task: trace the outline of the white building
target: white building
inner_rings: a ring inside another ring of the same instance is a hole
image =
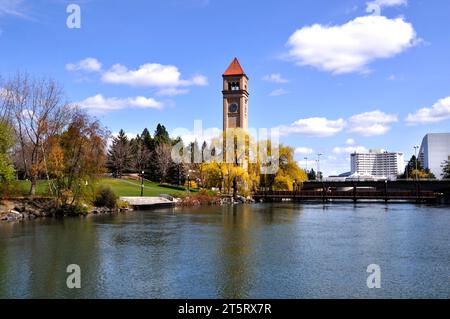
[[[441,133],[439,134],[428,134],[424,137],[419,153],[418,157],[421,164],[425,169],[429,169],[436,177],[441,180],[443,171],[442,166],[443,162],[450,159],[450,133]]]
[[[351,173],[355,176],[370,176],[381,179],[384,178],[394,180],[400,175],[403,174],[405,165],[404,160],[404,154],[397,152],[387,152],[383,150],[370,150],[369,152],[361,153],[355,153],[351,154]]]

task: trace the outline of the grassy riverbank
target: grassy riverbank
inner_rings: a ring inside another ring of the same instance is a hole
[[[98,187],[110,187],[118,197],[125,196],[140,196],[141,188],[141,182],[131,179],[100,178],[98,182]],[[179,197],[185,193],[185,190],[180,190],[162,186],[156,183],[145,181],[144,184],[144,196],[157,196],[161,194],[167,194],[172,196]],[[17,196],[25,196],[28,194],[30,187],[30,181],[15,181],[13,184]],[[45,196],[49,195],[48,188],[48,182],[45,180],[40,180],[37,184],[36,195],[41,196]]]
[[[104,178],[99,181],[99,185],[102,186],[110,187],[117,196],[140,196],[141,188],[141,182],[131,179],[122,179]],[[167,194],[172,196],[179,197],[186,192],[183,190],[179,190],[161,186],[157,183],[145,181],[144,184],[144,196],[157,196],[161,194]]]

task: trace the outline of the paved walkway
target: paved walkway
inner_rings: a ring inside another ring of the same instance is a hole
[[[137,207],[142,206],[171,206],[175,205],[176,202],[170,200],[163,197],[120,197],[120,200],[126,202],[131,206]]]

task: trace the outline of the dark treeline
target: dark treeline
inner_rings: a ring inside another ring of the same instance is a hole
[[[200,153],[199,143],[196,141],[185,146],[181,138],[171,138],[164,125],[158,124],[153,134],[153,136],[146,127],[142,133],[133,138],[129,139],[122,129],[117,136],[113,137],[111,145],[108,152],[106,166],[112,175],[119,178],[125,174],[136,173],[140,175],[144,172],[144,178],[157,182],[182,185],[186,182],[188,174],[190,173],[193,181],[198,171],[198,164],[195,164],[193,159],[187,163],[175,163],[172,158],[172,150],[173,146],[181,142],[184,150],[191,154]],[[202,143],[202,152],[207,146],[206,142]]]

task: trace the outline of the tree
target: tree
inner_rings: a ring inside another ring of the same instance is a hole
[[[171,183],[181,185],[186,179],[189,170],[190,164],[182,161],[180,162],[173,160],[171,155],[171,164],[168,171],[167,181]],[[179,155],[182,157],[188,151],[184,146],[183,140],[179,137],[172,141],[172,146],[180,145],[180,151]]]
[[[443,171],[442,175],[443,179],[450,179],[450,159],[445,161],[444,161],[442,165]]]
[[[52,141],[53,146],[52,151],[49,156],[49,164],[50,172],[55,178],[51,185],[60,204],[65,205],[73,205],[81,200],[88,190],[92,190],[94,184],[99,175],[103,172],[106,150],[106,145],[109,133],[97,120],[93,120],[85,112],[77,111],[73,116],[71,121],[66,131]]]
[[[18,152],[19,166],[31,180],[30,194],[35,195],[37,180],[42,172],[48,176],[47,161],[46,155],[48,154],[49,140],[54,136],[60,134],[67,124],[70,118],[72,110],[64,100],[64,94],[62,89],[56,82],[51,79],[43,79],[31,78],[27,73],[18,73],[13,79],[5,83],[3,90],[3,101],[4,114],[7,114],[8,120],[12,125],[19,143]]]
[[[10,182],[14,177],[14,169],[12,163],[10,159],[9,152],[13,144],[12,130],[7,123],[0,118],[0,183]]]
[[[142,139],[144,144],[149,152],[152,152],[154,149],[154,141],[150,133],[147,128],[145,128],[142,133],[141,136]]]
[[[302,185],[300,184],[308,179],[306,172],[300,168],[297,162],[294,158],[294,152],[293,148],[286,146],[280,145],[279,148],[280,165],[278,171],[275,176],[274,188],[278,190],[293,190],[294,180],[296,185]]]
[[[215,163],[203,163],[202,165],[201,163],[202,173],[203,171],[202,180],[203,186],[207,188],[216,188],[221,189],[222,187],[222,174],[221,167]]]
[[[156,172],[158,177],[161,182],[166,182],[169,170],[172,164],[172,160],[171,155],[172,148],[171,144],[163,143],[158,143],[153,153],[152,160],[156,166]]]
[[[155,147],[155,149],[158,144],[170,144],[171,142],[171,140],[165,126],[158,124],[156,129],[155,132],[153,142],[154,140]]]
[[[312,181],[316,180],[317,176],[316,175],[316,171],[315,173],[314,169],[311,169],[308,173],[308,180],[312,180]]]
[[[165,144],[170,146],[173,143],[166,129],[162,124],[158,124],[155,131],[153,139],[149,136],[148,129],[144,137],[147,141],[146,144],[148,144],[151,155],[150,160],[148,164],[148,171],[146,175],[150,180],[160,181],[167,178],[167,175],[163,177],[161,174],[161,168],[159,164],[160,162],[157,157],[157,153],[162,151],[166,148],[165,146],[161,148],[157,151],[159,145]],[[172,163],[168,162],[163,164],[164,166],[168,165],[169,168]],[[168,172],[168,168],[164,170],[166,175]]]
[[[409,161],[405,168],[404,174],[400,176],[400,178],[407,179],[413,179],[417,178],[422,179],[434,179],[436,178],[433,173],[431,173],[429,169],[425,169],[415,155],[413,155]]]
[[[138,135],[134,140],[133,138],[130,142],[132,155],[132,166],[140,173],[145,170],[148,166],[148,163],[150,159],[150,152],[146,145],[145,140],[142,135]]]
[[[130,167],[132,163],[131,145],[124,131],[120,129],[118,136],[113,138],[111,146],[108,155],[107,162],[107,166],[115,177],[121,178],[124,171]]]

